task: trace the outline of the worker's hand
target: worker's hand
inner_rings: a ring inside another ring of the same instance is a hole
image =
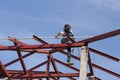
[[[60,36],[56,35],[55,38],[59,39],[59,37]]]

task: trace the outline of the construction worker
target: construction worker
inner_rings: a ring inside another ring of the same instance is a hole
[[[64,27],[63,31],[59,32],[55,37],[55,38],[59,39],[60,36],[62,36],[61,43],[65,43],[70,44],[71,42],[66,36],[66,34],[73,39],[74,39],[74,35],[71,29],[71,26],[69,24],[65,24]],[[73,63],[69,61],[71,61],[71,48],[69,46],[67,49],[68,56],[67,57],[67,64],[73,65]],[[73,52],[73,49],[72,50]]]

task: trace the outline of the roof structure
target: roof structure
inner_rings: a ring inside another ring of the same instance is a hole
[[[80,76],[79,75],[80,69],[75,67],[76,66],[69,65],[67,64],[63,61],[53,56],[53,55],[55,52],[59,52],[59,54],[63,54],[63,55],[67,56],[67,54],[64,50],[68,47],[76,48],[77,47],[81,47],[89,44],[90,43],[108,38],[115,36],[116,36],[120,35],[120,29],[116,30],[109,32],[96,36],[86,39],[78,41],[74,41],[73,39],[66,35],[70,40],[71,42],[71,44],[50,44],[38,37],[39,36],[33,35],[33,39],[41,43],[39,44],[27,44],[17,39],[12,37],[8,37],[8,40],[12,42],[13,42],[14,45],[10,46],[11,45],[6,46],[4,45],[0,45],[0,51],[7,51],[16,52],[18,56],[14,59],[6,63],[3,63],[1,59],[0,64],[0,78],[6,78],[10,80],[22,79],[29,80],[35,80],[33,79],[41,80],[45,79],[46,80],[60,80],[63,78],[67,78],[71,80],[75,80],[79,77],[82,77]],[[96,64],[91,61],[91,55],[90,57],[91,52],[102,56],[110,59],[117,62],[120,62],[120,58],[117,58],[115,57],[95,49],[88,47],[88,62],[87,62],[89,67],[89,71],[87,72],[87,76],[89,76],[93,75],[95,80],[101,80],[100,77],[95,75],[94,72],[93,67],[105,72],[109,74],[111,74],[111,76],[114,76],[120,78],[120,73],[117,73],[105,68],[100,66]],[[39,63],[32,67],[27,67],[27,63],[24,61],[32,55],[36,54],[37,52],[38,56],[40,54],[44,54],[46,57],[46,59],[40,61],[38,60]],[[6,68],[16,63],[17,62],[19,62],[22,69],[20,69],[19,70],[19,66],[15,65],[18,67],[18,69],[8,69]],[[73,70],[73,72],[68,72],[60,70],[64,68],[57,67],[61,65],[69,69]],[[80,57],[73,54],[71,57],[77,61],[80,62]],[[45,69],[41,70],[38,69],[41,67],[43,67],[43,65]],[[7,55],[6,58],[7,60]],[[51,69],[52,66],[52,71]]]

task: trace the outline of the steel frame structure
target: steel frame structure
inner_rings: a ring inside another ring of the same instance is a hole
[[[44,79],[49,80],[59,80],[63,77],[69,78],[71,80],[76,80],[75,76],[76,77],[79,77],[79,69],[70,65],[69,65],[62,61],[57,59],[52,55],[56,52],[58,52],[62,54],[67,55],[67,54],[64,50],[68,47],[80,47],[96,41],[115,36],[120,35],[120,29],[116,30],[109,32],[96,36],[86,39],[80,41],[76,41],[72,40],[69,36],[65,35],[71,40],[71,44],[50,44],[38,37],[34,35],[33,34],[33,39],[41,43],[41,44],[34,45],[30,45],[23,42],[15,38],[9,37],[8,36],[8,40],[9,40],[15,44],[12,46],[8,46],[0,45],[0,51],[5,51],[7,50],[12,51],[16,51],[18,58],[15,59],[7,63],[3,64],[1,60],[0,63],[0,78],[4,78],[6,77],[10,80],[19,79],[24,80],[22,79],[29,80],[35,80],[33,79],[42,80]],[[87,73],[87,76],[95,75],[93,69],[93,67],[105,72],[112,75],[117,77],[120,78],[120,74],[107,69],[100,66],[94,63],[92,63],[90,55],[90,52],[97,54],[115,61],[118,62],[120,62],[120,58],[117,58],[110,55],[102,52],[98,50],[96,50],[92,48],[88,47],[89,48],[88,61],[89,69],[90,72]],[[29,69],[26,66],[24,59],[34,54],[35,53],[46,54],[48,59]],[[19,61],[21,63],[22,69],[23,70],[9,70],[5,67],[7,67]],[[74,70],[76,72],[70,73],[61,72],[57,65],[57,63],[61,64],[61,65],[65,66],[70,69]],[[34,70],[44,65],[46,64],[46,70],[44,71],[36,71]],[[73,55],[71,57],[78,61],[80,61],[80,57]],[[50,71],[50,64],[52,64],[54,71]],[[102,80],[98,77],[95,77],[95,80]],[[22,52],[28,52],[28,54],[23,55]]]

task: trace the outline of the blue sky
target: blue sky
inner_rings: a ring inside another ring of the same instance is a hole
[[[19,38],[32,38],[32,34],[36,35],[40,37],[54,37],[59,31],[63,30],[63,28],[64,24],[69,23],[72,27],[75,36],[93,36],[97,35],[111,31],[118,29],[120,29],[120,0],[0,0],[0,45],[11,45],[13,44],[9,41],[3,40],[1,39],[6,38],[9,36]],[[111,38],[92,43],[89,44],[89,46],[96,49],[114,56],[118,58],[120,58],[120,54],[119,43],[120,36],[116,36],[116,37]],[[98,55],[91,53],[92,57],[92,61],[97,64],[120,74],[120,62],[115,62],[106,58],[104,58]],[[113,76],[105,73],[102,71],[95,69],[94,68],[95,74],[96,76],[101,78],[103,80],[118,80],[119,78]],[[12,54],[15,52],[9,53],[14,56],[12,56],[6,55],[10,52],[2,52],[0,56],[0,60],[2,60],[4,64],[5,63],[10,60],[12,60],[11,57],[15,57],[17,56]],[[50,43],[59,43],[60,40],[50,39],[45,39]],[[31,44],[38,43],[32,40],[24,40],[24,42]],[[34,61],[32,62],[37,64],[36,60],[32,60]],[[3,58],[8,57],[7,61]],[[77,41],[81,40],[81,37],[80,39],[76,39]],[[77,55],[78,55],[78,53],[73,53]],[[29,62],[29,68],[31,64]],[[67,57],[64,57],[64,61],[65,59]],[[36,56],[37,58],[36,54],[33,58]],[[62,58],[60,57],[59,57],[57,58]],[[76,51],[77,52],[77,48]]]

